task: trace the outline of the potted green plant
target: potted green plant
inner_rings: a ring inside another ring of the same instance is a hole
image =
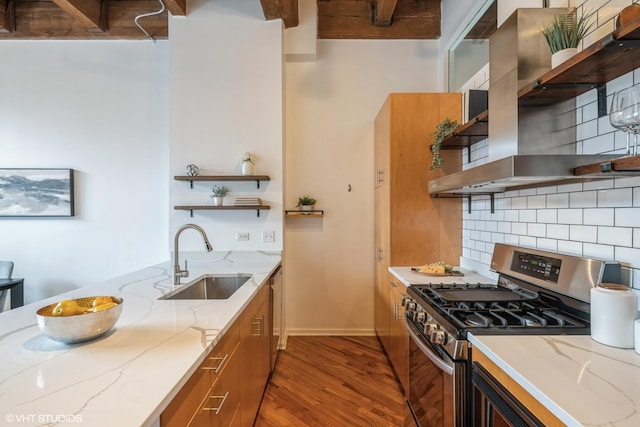
[[[578,46],[592,26],[590,19],[590,15],[583,14],[578,17],[575,13],[555,15],[553,20],[541,30],[549,46],[552,55],[551,62],[551,67],[554,68],[577,53]]]
[[[304,211],[308,211],[313,210],[317,200],[307,195],[305,195],[307,196],[299,197],[297,206],[300,210]]]
[[[214,185],[212,188],[212,194],[211,196],[213,203],[214,206],[219,206],[223,205],[223,198],[227,195],[229,191],[226,187],[222,186]]]
[[[249,152],[244,152],[241,158],[241,169],[242,175],[254,175],[255,158],[253,154]]]
[[[433,171],[442,167],[443,162],[440,153],[440,148],[442,143],[459,125],[457,121],[453,121],[446,117],[443,121],[436,126],[436,132],[433,133],[434,137],[434,141],[430,148],[432,153],[432,163],[429,171]]]

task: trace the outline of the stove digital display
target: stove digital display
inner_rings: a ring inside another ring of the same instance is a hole
[[[558,281],[562,261],[558,259],[529,253],[514,251],[514,255],[511,266],[511,270],[532,277],[556,284]]]

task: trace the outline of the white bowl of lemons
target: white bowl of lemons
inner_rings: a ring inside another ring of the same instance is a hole
[[[119,318],[122,311],[123,299],[113,296],[94,296],[81,298],[64,300],[38,309],[36,315],[39,327],[44,334],[55,341],[69,344],[82,342],[99,337],[111,329]]]

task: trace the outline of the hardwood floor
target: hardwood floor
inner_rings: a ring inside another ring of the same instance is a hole
[[[286,350],[280,352],[275,370],[267,386],[255,425],[256,427],[275,426],[402,426],[408,411],[398,384],[376,337],[327,337],[323,336],[305,337],[288,337]]]

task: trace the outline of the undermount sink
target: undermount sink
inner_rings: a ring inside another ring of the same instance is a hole
[[[163,300],[190,299],[190,300],[205,299],[228,299],[232,295],[245,283],[253,276],[249,274],[239,274],[235,275],[208,275],[202,276],[194,281],[180,286],[179,288],[159,298]]]

